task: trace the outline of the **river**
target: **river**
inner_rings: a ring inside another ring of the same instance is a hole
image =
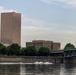
[[[5,63],[0,63],[0,75],[76,75],[76,64],[22,64],[16,63],[18,64],[14,63],[16,64],[10,63],[12,64],[8,63],[9,64]]]

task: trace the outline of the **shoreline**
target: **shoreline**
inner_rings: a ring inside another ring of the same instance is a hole
[[[63,63],[75,63],[76,65],[76,57],[65,58],[63,57],[57,57],[43,56],[0,56],[0,63],[3,62],[17,62],[28,63],[41,62],[46,62],[58,64]]]
[[[50,63],[60,63],[60,60],[61,58],[58,58],[57,59],[53,57],[50,57],[50,56],[0,56],[0,62],[23,62],[23,63],[34,63],[34,62],[50,62]],[[57,60],[58,59],[58,60]]]

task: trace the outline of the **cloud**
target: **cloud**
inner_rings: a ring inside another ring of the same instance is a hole
[[[5,9],[4,7],[0,6],[0,13],[3,12],[18,12],[16,10],[10,9]]]
[[[46,3],[59,3],[63,5],[67,5],[72,7],[76,7],[76,0],[39,0]]]
[[[26,25],[27,26],[31,26],[29,25],[36,27],[41,27],[45,25],[45,22],[37,19],[30,18],[24,15],[22,15],[22,23]]]

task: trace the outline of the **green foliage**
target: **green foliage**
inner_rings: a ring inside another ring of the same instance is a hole
[[[76,49],[74,45],[70,43],[69,43],[65,45],[64,50],[69,50]]]
[[[7,54],[6,47],[2,44],[0,42],[0,55],[3,55]]]
[[[25,54],[25,52],[26,48],[21,48],[20,53],[21,56],[24,56]]]
[[[27,47],[24,51],[25,56],[35,56],[37,52],[37,51],[34,46],[31,46]]]
[[[14,44],[13,42],[13,44],[7,47],[7,48],[8,53],[6,54],[11,55],[20,55],[20,46],[18,44]]]
[[[50,54],[50,50],[46,47],[41,47],[40,49],[39,47],[38,54],[40,56],[49,56]]]
[[[8,46],[7,47],[0,43],[0,55],[4,55],[15,56],[49,56],[51,54],[50,50],[46,47],[42,47],[38,49],[40,50],[36,50],[34,46],[30,46],[26,48],[24,48],[26,47],[22,48],[17,44],[13,43],[12,45]],[[74,45],[70,43],[66,44],[66,46],[64,48],[64,50],[69,50],[76,49]],[[61,54],[60,56],[62,56]]]

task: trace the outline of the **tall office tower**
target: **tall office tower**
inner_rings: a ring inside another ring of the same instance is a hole
[[[1,17],[0,28],[0,42],[5,45],[7,45],[5,46],[9,45],[13,43],[16,43],[20,45],[21,45],[21,14],[19,13],[12,12],[9,12],[5,13],[1,13]]]

